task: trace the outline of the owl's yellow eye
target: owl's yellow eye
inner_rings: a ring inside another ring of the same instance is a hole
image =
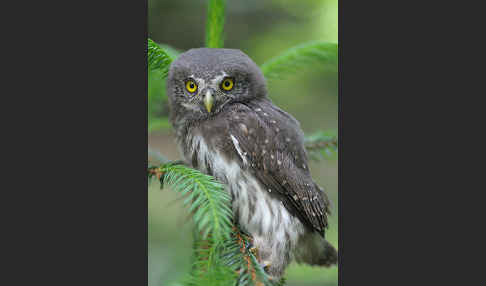
[[[234,82],[232,78],[225,78],[221,83],[221,88],[226,91],[230,91],[233,87],[234,86]]]
[[[192,80],[188,80],[186,83],[186,90],[190,93],[194,93],[196,92],[198,87],[196,83]]]

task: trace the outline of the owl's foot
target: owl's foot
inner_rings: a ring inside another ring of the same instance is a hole
[[[269,270],[269,269],[271,266],[271,262],[269,261],[264,261],[260,263],[260,265],[264,271],[268,274]],[[272,279],[271,277],[268,278]]]
[[[257,259],[258,261],[258,251],[257,247],[256,247],[252,245],[251,246],[249,249],[249,250]]]

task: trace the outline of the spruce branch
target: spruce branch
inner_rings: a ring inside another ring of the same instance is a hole
[[[325,138],[312,141],[309,141],[305,143],[305,148],[309,151],[319,150],[321,149],[332,148],[336,149],[337,147],[337,139],[338,138],[335,137],[331,138]]]
[[[238,275],[237,286],[248,286],[252,285],[259,286],[271,286],[276,285],[277,281],[272,281],[261,266],[259,261],[258,252],[253,246],[253,239],[250,235],[243,232],[239,227],[235,226],[230,240],[226,240],[223,244],[222,256],[225,264],[232,268]]]
[[[294,74],[306,66],[319,66],[324,67],[331,71],[337,71],[338,53],[338,48],[337,43],[332,43],[321,41],[317,41],[313,42],[305,43],[292,48],[269,60],[261,65],[261,69],[266,79],[270,80],[277,79],[281,79],[290,74]]]
[[[170,56],[168,52],[162,48],[156,43],[149,38],[148,41],[148,48],[147,55],[148,67],[150,71],[156,70],[160,70],[163,78],[166,78],[170,65],[174,58]]]
[[[211,48],[224,48],[224,30],[225,12],[226,0],[209,0],[207,13],[206,34],[206,47]]]
[[[311,135],[304,138],[304,144],[307,151],[308,151],[311,158],[318,161],[324,156],[328,156],[333,153],[337,152],[338,148],[338,139],[336,131],[332,130],[324,131],[317,132]]]
[[[157,130],[167,130],[170,126],[167,116],[168,112],[165,77],[166,77],[171,62],[176,59],[181,52],[178,50],[166,44],[158,44],[149,39],[148,42],[148,62],[149,66],[148,81],[148,131],[151,132]]]
[[[180,164],[168,163],[158,167],[150,167],[148,170],[149,179],[153,177],[157,177],[161,184],[161,189],[166,183],[172,189],[184,197],[184,205],[188,207],[193,214],[192,218],[198,231],[201,232],[203,239],[207,239],[209,234],[216,240],[220,240],[229,237],[231,231],[232,221],[232,212],[230,208],[230,196],[224,189],[223,185],[217,181],[212,177]]]
[[[197,232],[195,232],[194,254],[195,254],[191,272],[184,284],[190,286],[220,286],[233,285],[238,275],[229,267],[225,266],[220,253],[220,242],[215,240],[209,235],[207,240],[202,240]]]

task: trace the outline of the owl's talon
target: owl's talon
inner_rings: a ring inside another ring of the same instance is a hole
[[[248,250],[255,256],[255,257],[258,261],[259,258],[258,257],[258,248],[253,246]]]
[[[269,269],[271,266],[271,262],[269,261],[262,261],[264,262],[260,263],[260,265],[264,271],[268,274]]]

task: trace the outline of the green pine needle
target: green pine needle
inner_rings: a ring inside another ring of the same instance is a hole
[[[300,69],[310,65],[319,66],[331,71],[337,71],[338,53],[338,47],[337,43],[331,43],[319,41],[301,44],[286,51],[274,58],[261,65],[261,69],[266,79],[281,79],[290,74],[294,74],[298,73]]]
[[[237,228],[233,233],[231,239],[224,241],[218,250],[222,258],[223,264],[239,274],[237,282],[237,286],[251,286],[256,285],[256,281],[263,283],[264,286],[271,286],[276,285],[270,279],[258,262],[256,257],[250,250],[250,237],[243,233]]]
[[[148,67],[150,71],[155,70],[160,70],[164,79],[167,75],[170,65],[174,58],[165,50],[153,41],[150,39],[148,39]]]
[[[192,265],[192,270],[189,276],[185,280],[185,285],[190,286],[220,286],[233,285],[235,280],[237,279],[237,273],[230,267],[224,264],[224,261],[221,256],[221,249],[220,244],[211,239],[212,244],[209,248],[207,247],[208,241],[196,243],[194,252],[195,254],[195,260]]]
[[[215,240],[220,240],[225,238],[229,238],[231,231],[233,214],[229,204],[231,200],[229,194],[224,190],[224,186],[212,177],[190,168],[183,165],[173,164],[169,163],[161,166],[157,171],[162,173],[161,183],[166,183],[175,191],[184,197],[184,204],[189,207],[189,211],[193,213],[193,218],[196,228],[202,235],[202,239],[207,239],[209,235]],[[149,177],[153,176],[153,169],[149,169]]]
[[[224,48],[224,37],[223,33],[224,29],[225,13],[226,0],[209,0],[208,7],[206,29],[206,47],[213,48]]]

